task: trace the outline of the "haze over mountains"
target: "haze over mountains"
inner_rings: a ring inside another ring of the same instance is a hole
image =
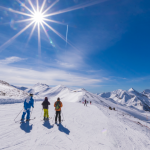
[[[97,103],[104,99],[111,102],[112,103],[117,103],[127,107],[133,107],[140,110],[150,111],[150,90],[148,89],[145,90],[141,93],[137,91],[132,88],[127,91],[121,89],[115,90],[117,91],[103,93],[99,94],[94,94],[85,90],[86,89],[81,89],[73,90],[62,85],[54,86],[56,87],[51,87],[45,84],[39,83],[35,84],[32,88],[13,86],[15,85],[10,85],[9,83],[0,80],[0,102],[2,103],[7,101],[7,99],[13,99],[12,101],[16,100],[23,101],[25,97],[29,95],[29,93],[33,93],[34,94],[34,98],[39,100],[43,100],[44,97],[47,97],[52,100],[56,100],[58,96],[59,97],[64,101],[73,102],[81,102],[85,100],[95,102]]]

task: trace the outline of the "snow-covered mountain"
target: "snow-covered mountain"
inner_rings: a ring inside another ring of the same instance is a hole
[[[141,93],[140,93],[132,88],[127,91],[120,89],[116,90],[116,91],[99,94],[100,95],[94,94],[89,92],[84,89],[81,89],[73,90],[62,85],[60,85],[53,87],[49,87],[48,85],[40,83],[35,84],[33,87],[25,89],[25,87],[23,88],[15,86],[13,86],[6,82],[2,81],[0,81],[0,98],[6,98],[6,97],[14,99],[21,99],[23,100],[29,93],[33,93],[34,94],[34,98],[40,100],[44,99],[44,97],[48,97],[51,100],[55,100],[59,97],[60,97],[62,101],[75,102],[82,102],[86,99],[87,101],[91,101],[95,103],[99,103],[100,102],[102,98],[106,100],[111,102],[110,105],[110,106],[117,103],[116,102],[121,104],[125,106],[137,108],[137,109],[142,110],[150,111],[150,98],[149,100],[150,91],[149,93],[150,90],[146,90]]]
[[[131,106],[136,108],[142,110],[150,111],[150,100],[147,95],[143,94],[145,93],[140,93],[132,88],[131,88],[127,91],[120,89],[117,90],[112,92],[103,93],[98,96],[109,99],[111,99],[117,102],[127,106]]]
[[[10,85],[16,88],[17,89],[24,91],[28,89],[27,87],[20,86]]]
[[[24,91],[28,89],[27,87],[23,87],[11,85],[12,86],[20,90]]]
[[[51,88],[48,86],[48,85],[40,83],[35,84],[33,87],[32,87],[25,90],[26,92],[31,93],[35,95],[39,95],[44,92],[45,92]]]
[[[60,85],[53,87],[50,88],[49,86],[44,84],[39,83],[35,85],[30,89],[24,90],[30,93],[32,93],[41,98],[47,97],[52,100],[56,100],[59,96],[61,99],[61,100],[71,102],[79,102],[79,101],[81,102],[85,100],[86,99],[88,101],[98,100],[100,99],[99,96],[96,95],[85,90],[86,89],[81,89],[73,90],[62,85]]]
[[[150,100],[150,89],[147,89],[142,92],[142,93],[148,97]]]
[[[28,94],[28,93],[24,91],[18,89],[12,86],[8,83],[4,81],[0,80],[0,98],[5,98],[3,99],[8,98],[10,98],[21,99],[29,95]]]

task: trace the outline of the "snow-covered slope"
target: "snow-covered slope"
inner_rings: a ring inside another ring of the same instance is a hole
[[[150,111],[150,99],[145,94],[137,92],[137,91],[132,88],[127,91],[120,89],[117,90],[112,92],[103,93],[99,95],[101,97],[114,100],[115,101],[127,106],[131,106],[136,108],[142,110]]]
[[[41,98],[47,97],[52,100],[56,100],[59,96],[61,99],[61,100],[71,102],[77,102],[82,101],[82,102],[86,99],[88,101],[99,100],[100,98],[100,97],[94,94],[89,92],[84,89],[79,89],[73,90],[66,87],[62,85],[57,85],[59,86],[49,88],[49,86],[47,85],[41,84],[39,83],[35,85],[30,89],[26,90],[26,91],[33,93],[37,96]]]
[[[27,96],[28,96],[28,93],[24,91],[18,89],[12,86],[8,83],[4,81],[1,81],[0,79],[0,99],[5,99],[9,98],[22,99]]]
[[[38,83],[30,89],[26,89],[30,93],[34,93],[34,99],[48,97],[51,104],[49,108],[49,115],[53,118],[45,122],[41,121],[43,117],[41,102],[35,102],[34,108],[30,118],[36,117],[36,119],[22,124],[18,123],[20,122],[14,123],[15,118],[19,121],[22,113],[19,114],[18,119],[16,117],[23,107],[23,103],[18,104],[14,104],[0,105],[0,116],[1,120],[0,125],[0,149],[17,150],[15,149],[27,150],[25,149],[39,150],[43,149],[47,150],[51,149],[58,150],[64,149],[69,150],[88,150],[98,150],[102,149],[107,150],[128,150],[132,149],[139,150],[150,150],[150,139],[149,135],[150,127],[150,113],[142,110],[135,109],[139,107],[125,107],[128,106],[134,106],[133,104],[140,100],[140,103],[144,104],[149,102],[146,95],[133,90],[135,89],[130,89],[129,91],[119,90],[98,95],[89,92],[84,89],[73,90],[61,85],[56,86],[51,88],[47,85]],[[54,115],[55,117],[54,103],[58,97],[60,97],[63,103],[62,114],[62,125],[58,126],[54,125]],[[8,83],[0,81],[0,89],[3,90],[1,94],[4,92],[10,94],[13,90],[15,94],[16,99],[18,91],[26,92],[15,88],[11,86]],[[85,99],[88,101],[92,101],[92,105],[88,104],[87,108],[82,103]],[[133,98],[137,98],[137,101],[131,101],[135,99]],[[108,108],[115,108],[115,111]],[[0,97],[4,97],[8,98],[10,97],[2,96]],[[77,102],[79,103],[72,103]]]
[[[0,105],[0,119],[1,117],[0,126],[0,149],[15,150],[26,150],[30,149],[35,150],[64,150],[103,150],[150,150],[150,145],[149,130],[144,126],[140,124],[136,124],[133,117],[129,116],[125,116],[117,112],[119,111],[113,111],[106,108],[99,104],[97,106],[89,105],[86,107],[80,103],[75,103],[63,102],[62,114],[62,119],[64,120],[60,126],[54,125],[54,120],[53,118],[55,114],[54,107],[54,101],[50,101],[49,114],[52,118],[48,121],[41,121],[43,117],[43,112],[41,115],[41,102],[36,102],[31,118],[36,117],[36,119],[22,124],[18,123],[15,123],[13,119],[17,116],[23,104]],[[17,119],[18,121],[21,117],[21,113]]]

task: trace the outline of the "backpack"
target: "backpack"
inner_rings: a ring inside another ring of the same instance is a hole
[[[57,101],[55,107],[57,111],[60,107],[60,101]]]

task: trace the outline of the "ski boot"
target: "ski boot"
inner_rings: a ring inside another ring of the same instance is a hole
[[[19,120],[22,121],[24,121],[24,119]]]

